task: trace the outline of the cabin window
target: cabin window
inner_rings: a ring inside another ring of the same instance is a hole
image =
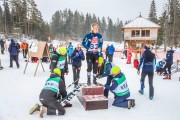
[[[140,35],[140,30],[132,30],[131,36],[134,37],[139,37]]]
[[[142,30],[141,32],[141,36],[144,37],[150,37],[150,30]]]

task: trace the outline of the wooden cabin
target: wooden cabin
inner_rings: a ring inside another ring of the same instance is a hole
[[[124,37],[125,44],[128,48],[128,46],[131,46],[132,50],[135,54],[135,59],[137,59],[137,54],[138,52],[143,50],[144,45],[150,45],[156,42],[157,40],[158,32],[158,28],[159,30],[160,26],[153,22],[140,16],[141,17],[136,18],[136,19],[129,23],[124,26],[123,25]]]

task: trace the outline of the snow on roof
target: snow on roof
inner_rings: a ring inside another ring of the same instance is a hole
[[[157,24],[149,20],[142,17],[139,17],[137,18],[131,22],[127,24],[123,27],[123,29],[126,28],[159,28],[161,27]]]

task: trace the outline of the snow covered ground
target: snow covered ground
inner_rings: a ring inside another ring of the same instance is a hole
[[[153,101],[149,100],[149,90],[147,78],[146,79],[146,83],[145,94],[141,96],[138,92],[140,85],[140,77],[137,73],[136,69],[134,69],[132,64],[127,65],[125,59],[121,59],[118,57],[114,57],[114,64],[119,65],[126,76],[131,93],[131,98],[134,98],[136,101],[136,107],[130,110],[127,109],[114,107],[111,105],[113,101],[113,94],[110,94],[109,101],[109,109],[103,110],[85,111],[83,107],[75,96],[72,101],[73,107],[66,109],[66,114],[63,116],[49,116],[45,115],[43,119],[46,120],[100,120],[113,120],[117,119],[122,120],[180,120],[180,87],[180,83],[179,79],[180,75],[179,73],[172,75],[172,80],[168,81],[163,80],[162,77],[155,74],[154,80],[155,95]],[[5,53],[5,55],[0,55],[2,65],[5,69],[0,71],[0,120],[40,120],[38,112],[31,115],[28,114],[29,110],[35,103],[39,102],[39,94],[46,80],[50,76],[49,64],[43,63],[45,69],[44,73],[40,65],[36,77],[33,76],[36,67],[36,63],[29,63],[27,69],[26,74],[22,74],[25,67],[25,63],[22,57],[22,52],[20,55],[20,67],[18,70],[14,62],[13,68],[9,68],[9,53]],[[86,63],[84,60],[83,65],[81,72],[81,77],[80,82],[86,82]],[[72,67],[73,66],[69,65],[69,75],[66,76],[66,85],[72,84]],[[106,78],[97,81],[105,84]]]

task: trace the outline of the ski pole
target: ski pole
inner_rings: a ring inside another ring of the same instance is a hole
[[[78,81],[80,80],[78,78],[77,80],[70,84],[66,89],[67,89],[72,86],[72,85]]]

